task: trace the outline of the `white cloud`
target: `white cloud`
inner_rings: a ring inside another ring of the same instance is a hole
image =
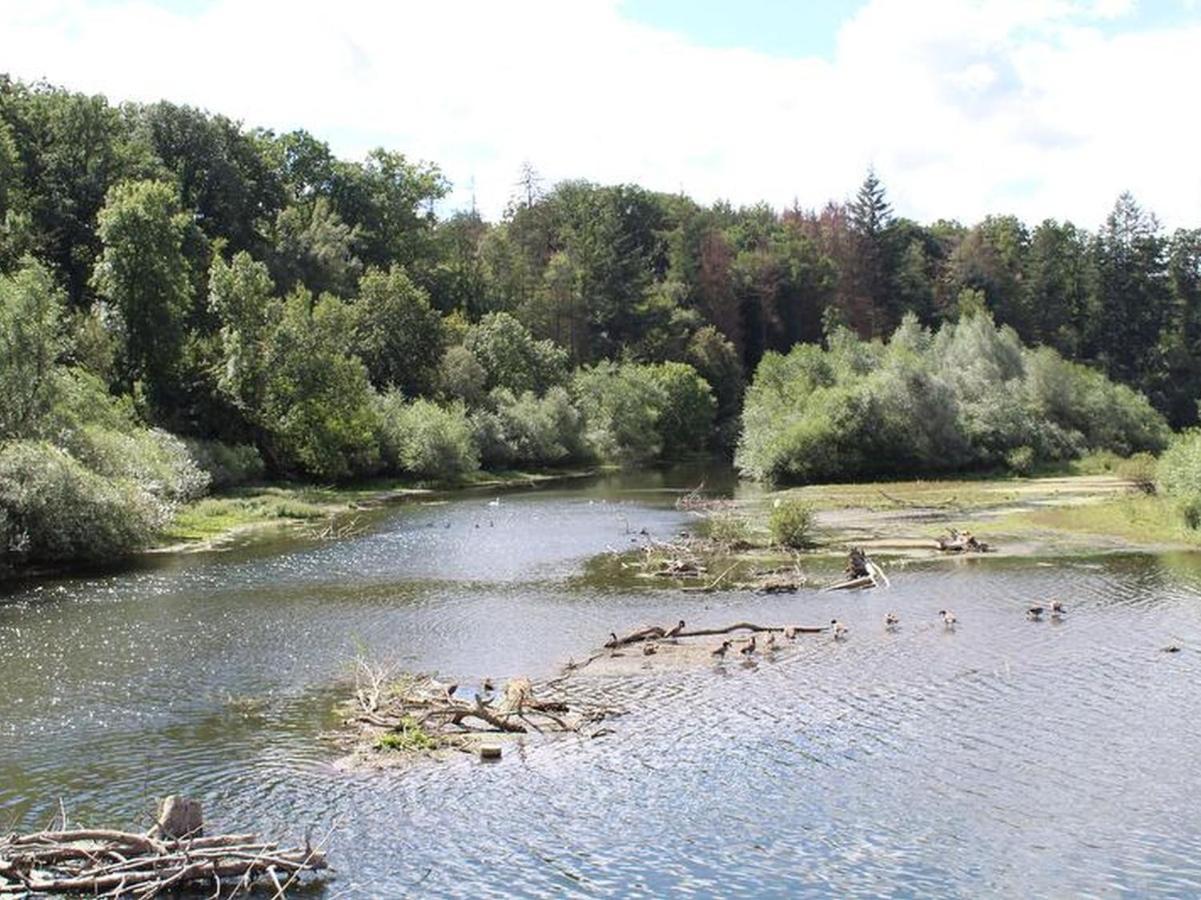
[[[439,163],[456,184],[463,203],[473,176],[481,208],[491,216],[502,210],[522,160],[528,158],[550,179],[579,176],[603,182],[632,181],[661,190],[684,190],[700,199],[814,205],[852,193],[868,164],[876,165],[899,211],[923,220],[945,215],[971,221],[988,212],[1014,212],[1031,221],[1054,215],[1095,226],[1121,190],[1129,189],[1171,225],[1201,222],[1201,169],[1194,161],[1201,134],[1188,93],[1201,79],[1201,26],[1122,34],[1110,20],[1128,11],[1125,0],[873,1],[843,26],[832,59],[784,59],[747,51],[699,47],[680,36],[624,20],[616,0],[408,3],[217,0],[186,16],[137,0],[46,0],[38,4],[0,4],[0,68],[121,99],[186,101],[279,130],[305,126],[350,156],[379,144]]]

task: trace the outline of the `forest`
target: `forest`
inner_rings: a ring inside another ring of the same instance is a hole
[[[1096,450],[1157,453],[1197,421],[1201,382],[1201,228],[1166,231],[1126,193],[1096,230],[1050,219],[1033,225],[1000,214],[970,225],[942,220],[924,225],[893,214],[883,182],[870,170],[851,197],[816,209],[701,205],[686,196],[576,180],[546,184],[530,163],[515,173],[511,202],[496,223],[472,209],[439,213],[450,186],[436,165],[381,148],[347,161],[306,130],[281,134],[170,102],[134,105],[0,76],[0,546],[14,560],[104,559],[149,544],[180,504],[220,488],[265,478],[339,482],[381,475],[448,481],[487,471],[604,463],[637,465],[702,453],[728,453],[749,477],[788,482],[1001,466],[1017,471]],[[1201,489],[1197,450],[1175,448],[1171,459]]]

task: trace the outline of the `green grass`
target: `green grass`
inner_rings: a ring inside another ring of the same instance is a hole
[[[436,749],[438,745],[437,739],[429,734],[414,720],[410,716],[402,720],[398,730],[387,732],[376,739],[374,746],[379,750],[397,752],[417,752]]]
[[[1032,528],[1049,530],[1081,535],[1095,535],[1125,539],[1133,542],[1201,546],[1201,532],[1188,527],[1175,505],[1168,499],[1155,495],[1133,494],[1110,500],[1074,506],[1039,509],[1017,513],[996,520],[991,526],[1001,532],[1021,531]]]
[[[265,487],[253,489],[242,489],[227,495],[206,498],[182,508],[162,535],[168,541],[199,541],[208,540],[245,526],[272,522],[312,520],[327,516],[345,507],[345,501],[337,502],[336,508],[330,508],[334,498],[305,497],[314,489],[298,488]]]

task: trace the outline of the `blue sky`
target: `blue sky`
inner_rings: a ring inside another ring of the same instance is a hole
[[[0,3],[0,70],[124,100],[185,102],[279,131],[302,127],[325,139],[343,156],[358,157],[377,144],[438,163],[455,186],[449,205],[466,206],[474,193],[485,215],[501,214],[523,161],[530,160],[550,182],[571,176],[689,193],[702,201],[815,206],[851,195],[869,165],[882,176],[898,212],[923,220],[948,216],[971,222],[989,213],[1013,213],[1033,222],[1055,216],[1095,228],[1122,190],[1130,190],[1169,225],[1201,225],[1201,126],[1192,112],[1201,75],[1201,0],[738,0],[338,0],[41,0],[37,3]]]
[[[745,48],[777,56],[796,57],[812,56],[830,58],[834,53],[838,29],[852,13],[864,5],[863,0],[830,0],[823,2],[788,0],[744,0],[738,3],[727,0],[624,0],[621,5],[622,13],[632,20],[685,35],[703,46],[719,48]]]

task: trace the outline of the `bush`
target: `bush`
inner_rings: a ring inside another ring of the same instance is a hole
[[[775,545],[793,549],[803,549],[813,545],[814,517],[812,508],[800,500],[779,498],[775,501],[769,516],[769,529],[772,541]]]
[[[1201,527],[1201,429],[1192,429],[1178,435],[1163,454],[1158,463],[1156,480],[1159,491],[1174,500],[1191,529]]]
[[[431,401],[419,399],[408,404],[398,392],[391,392],[379,399],[378,407],[381,426],[381,443],[385,460],[392,469],[426,478],[453,481],[475,472],[479,467],[479,454],[474,441],[473,430],[462,402],[443,407]]]
[[[1029,445],[1023,445],[1007,452],[1005,460],[1007,469],[1015,475],[1024,476],[1030,475],[1035,465],[1035,451]]]
[[[732,548],[746,547],[750,542],[750,530],[746,521],[736,513],[728,512],[714,513],[708,520],[706,531],[709,538],[714,541]]]
[[[195,463],[182,440],[162,430],[135,428],[125,432],[118,432],[95,425],[85,425],[64,440],[65,448],[81,463],[102,476],[134,482],[153,496],[175,503],[197,499],[205,494],[210,484],[210,476]]]
[[[573,383],[573,394],[584,418],[586,441],[592,452],[600,459],[625,465],[644,463],[658,456],[662,449],[662,438],[658,425],[666,399],[665,392],[648,366],[602,362],[593,367],[578,370]]]
[[[976,313],[931,335],[908,316],[888,344],[862,342],[843,329],[831,333],[829,350],[802,344],[785,356],[769,353],[763,357],[747,395],[735,463],[747,475],[770,482],[801,482],[924,473],[1006,464],[1016,471],[1029,472],[1040,462],[1076,458],[1087,451],[1107,449],[1123,454],[1161,449],[1169,433],[1165,422],[1143,396],[1085,367],[1064,361],[1052,349],[1024,350],[1012,328],[996,326],[987,315]]]
[[[486,465],[503,467],[515,464],[539,466],[552,466],[585,456],[581,417],[564,388],[551,388],[541,399],[529,391],[517,396],[504,388],[495,389],[489,397],[494,409],[480,411],[471,419],[482,459]]]
[[[1158,460],[1151,453],[1140,452],[1118,462],[1115,468],[1115,472],[1119,477],[1129,480],[1145,493],[1155,493],[1156,487]]]
[[[214,440],[187,439],[184,443],[193,461],[199,468],[208,473],[211,489],[223,489],[261,480],[265,472],[264,463],[256,447],[242,444],[233,445]]]
[[[678,362],[666,362],[649,368],[649,373],[663,393],[662,407],[656,424],[664,457],[673,458],[705,450],[713,437],[716,405],[710,386],[690,365]]]
[[[4,512],[5,546],[10,557],[31,562],[79,560],[104,562],[146,547],[172,516],[173,505],[129,479],[99,475],[58,447],[39,441],[14,441],[0,449],[0,510]]]

